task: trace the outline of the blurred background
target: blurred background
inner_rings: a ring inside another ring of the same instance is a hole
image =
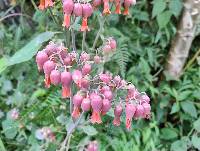
[[[200,150],[200,66],[200,39],[199,35],[200,31],[200,0],[138,0],[136,6],[131,7],[130,12],[130,16],[116,15],[113,14],[108,16],[102,36],[112,36],[118,41],[118,50],[109,63],[105,64],[105,69],[120,75],[137,86],[140,91],[146,91],[151,98],[152,116],[150,120],[141,120],[133,122],[133,129],[127,132],[123,123],[121,127],[115,127],[109,122],[113,118],[108,115],[104,118],[104,125],[88,125],[84,127],[80,127],[73,135],[70,146],[71,151],[80,150],[88,140],[96,139],[99,142],[101,151],[166,151],[170,150],[175,151],[193,151]],[[65,42],[64,40],[69,33],[62,28],[62,9],[59,0],[56,1],[56,6],[43,12],[38,10],[39,1],[33,0],[0,0],[0,131],[0,151],[36,151],[43,150],[54,151],[59,145],[66,133],[65,127],[69,119],[69,113],[68,109],[60,98],[60,89],[53,87],[47,90],[43,85],[43,75],[39,75],[35,61],[34,56],[49,40],[55,40]],[[55,142],[46,142],[40,141],[35,138],[35,133],[36,129],[49,125],[55,134],[56,138]],[[97,17],[94,14],[89,20],[89,25],[92,31],[87,33],[86,40],[88,47],[91,47],[99,26]],[[14,108],[19,114],[19,120],[15,121],[9,119],[8,115]],[[77,37],[76,43],[79,50],[81,46],[82,35],[75,31]],[[76,23],[77,31],[80,27],[80,23]],[[66,34],[59,34],[62,32],[66,32]]]

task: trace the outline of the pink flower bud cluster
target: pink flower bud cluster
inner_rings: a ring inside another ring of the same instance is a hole
[[[19,117],[19,110],[15,108],[13,109],[9,112],[9,117],[14,120],[17,120]]]
[[[91,141],[88,145],[85,151],[99,151],[98,145],[97,141]]]
[[[69,28],[70,26],[70,19],[71,15],[73,15],[77,17],[81,17],[83,18],[82,21],[81,31],[89,31],[88,25],[87,23],[88,17],[89,17],[93,14],[93,10],[102,5],[103,3],[103,14],[106,15],[111,14],[110,7],[109,0],[93,0],[92,4],[88,3],[85,3],[75,2],[72,0],[63,0],[63,5],[64,19],[63,26],[66,26],[64,27]],[[123,4],[124,8],[124,15],[129,15],[129,7],[136,4],[136,0],[124,0]],[[111,1],[110,2],[115,4],[116,9],[115,12],[117,14],[121,14],[121,1],[119,0],[115,0],[113,1],[115,2]]]
[[[83,3],[75,2],[72,0],[63,0],[63,5],[64,19],[63,26],[66,26],[64,27],[69,28],[70,26],[70,21],[71,15],[73,15],[77,17],[81,17],[83,18],[82,21],[81,31],[89,31],[88,25],[87,24],[88,18],[92,15],[93,11],[93,7],[92,6],[90,3]]]
[[[79,117],[81,112],[91,112],[91,123],[102,123],[101,117],[105,115],[112,108],[114,108],[114,113],[115,117],[112,123],[116,126],[119,126],[121,122],[121,116],[124,112],[126,116],[126,124],[127,130],[131,128],[132,119],[145,118],[149,118],[151,109],[150,104],[150,99],[145,93],[141,93],[136,89],[134,85],[127,82],[119,76],[112,76],[109,72],[101,73],[96,72],[94,66],[98,66],[98,63],[101,63],[101,58],[98,53],[98,55],[93,56],[83,51],[80,55],[76,52],[68,52],[68,50],[61,45],[58,45],[52,42],[50,42],[43,50],[38,52],[36,56],[36,60],[39,71],[43,71],[45,75],[45,85],[48,89],[51,84],[56,85],[62,85],[62,98],[72,98],[73,108],[72,116],[75,120]],[[111,51],[112,53],[116,48],[116,41],[112,38],[108,38],[102,48],[103,53],[98,52],[105,55]],[[77,91],[72,93],[71,90],[72,85],[76,86]],[[105,52],[104,48],[105,46],[110,47],[110,50]]]
[[[103,53],[106,55],[111,53],[115,51],[117,47],[117,44],[115,39],[111,37],[109,37],[106,41],[103,47],[102,48]]]
[[[125,15],[129,15],[129,7],[136,4],[136,0],[123,0],[123,2],[120,0],[93,0],[92,3],[81,1],[66,0],[62,0],[63,4],[64,19],[63,24],[64,27],[69,28],[71,23],[71,16],[73,15],[76,17],[82,17],[82,20],[81,31],[89,31],[88,23],[88,19],[93,13],[93,11],[102,5],[103,5],[103,14],[106,15],[111,14],[110,7],[111,4],[109,3],[114,3],[115,7],[115,13],[117,14],[121,14],[121,5],[123,4],[124,10],[123,14]],[[53,4],[54,4],[52,0],[40,0],[39,10],[43,10],[46,8],[53,6]]]
[[[48,127],[43,127],[43,128],[36,130],[35,135],[35,137],[39,140],[47,140],[54,141],[55,140],[55,136],[51,129]]]

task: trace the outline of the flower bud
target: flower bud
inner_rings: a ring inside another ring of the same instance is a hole
[[[39,51],[36,56],[36,61],[38,68],[39,71],[42,71],[43,70],[43,66],[46,61],[48,61],[48,58],[49,60],[47,53],[46,55],[45,51]]]
[[[112,52],[112,50],[111,46],[107,44],[108,45],[105,45],[102,49],[105,54],[108,54]]]
[[[58,46],[53,42],[51,42],[46,46],[45,51],[46,52],[48,56],[50,56],[54,53],[58,52],[59,51]]]
[[[140,118],[144,116],[144,109],[143,105],[137,105],[136,107],[136,111],[134,115],[135,118]]]
[[[85,111],[85,112],[90,110],[91,106],[91,102],[89,98],[84,98],[81,105],[82,110]]]
[[[96,55],[95,57],[94,55],[94,61],[97,65],[98,64],[101,62],[101,58],[100,57]]]
[[[50,80],[52,84],[56,85],[60,84],[61,80],[61,75],[59,71],[57,70],[52,70],[50,74]]]
[[[100,80],[107,84],[112,80],[112,77],[108,74],[100,74],[99,76]]]
[[[111,107],[111,103],[110,100],[106,99],[103,99],[102,110],[102,115],[104,115],[109,111]]]
[[[65,71],[61,73],[61,77],[62,89],[62,96],[63,98],[67,98],[71,96],[71,87],[70,89],[72,81],[72,76],[70,72]]]
[[[92,2],[93,7],[95,7],[95,8],[101,5],[102,4],[102,0],[93,0],[93,4]]]
[[[115,50],[117,46],[117,44],[115,40],[116,39],[110,38],[109,40],[109,44],[112,50]]]
[[[111,100],[112,100],[113,96],[112,91],[108,90],[106,91],[104,91],[103,94],[104,95],[106,99]]]
[[[121,121],[120,118],[120,117],[122,113],[123,109],[121,104],[120,104],[116,106],[114,110],[114,114],[115,116],[113,122],[114,125],[116,126],[120,126]]]
[[[86,53],[87,52],[82,52],[80,58],[81,61],[84,62],[91,60],[90,59],[90,54]]]
[[[64,62],[65,65],[70,66],[72,65],[72,60],[70,56],[69,55],[65,57]]]
[[[79,3],[75,3],[74,5],[73,14],[76,16],[82,16],[82,5]]]
[[[91,118],[91,122],[94,123],[98,123],[98,124],[102,123],[101,119],[100,114],[102,107],[103,104],[102,99],[98,94],[94,93],[93,92],[90,96],[91,101],[91,105],[93,110]]]
[[[129,131],[131,127],[131,125],[132,119],[136,111],[136,109],[135,105],[131,104],[127,104],[126,107],[126,111],[125,109],[126,115],[126,127]]]
[[[89,74],[90,73],[92,68],[90,64],[85,64],[82,69],[82,74],[85,75]]]

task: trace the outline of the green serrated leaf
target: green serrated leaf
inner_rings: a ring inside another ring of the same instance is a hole
[[[170,113],[171,114],[178,113],[176,112],[180,111],[180,106],[176,103],[174,103],[172,107],[172,109]]]
[[[163,128],[161,131],[161,135],[162,133],[161,138],[167,140],[168,140],[172,139],[177,138],[178,135],[177,134],[175,130],[171,128]]]
[[[200,117],[199,119],[195,121],[193,125],[194,125],[195,131],[196,129],[199,133],[200,131]]]
[[[6,138],[13,139],[17,134],[17,126],[15,122],[11,120],[6,120],[2,122],[3,132],[5,134]]]
[[[164,11],[166,7],[166,1],[162,0],[154,0],[153,3],[153,7],[152,16],[153,18]]]
[[[197,116],[197,112],[193,102],[189,101],[183,101],[185,102],[181,102],[181,106],[185,113],[187,113],[191,116],[196,118]]]
[[[199,138],[196,134],[192,136],[192,143],[195,148],[199,150],[200,150],[200,136]]]
[[[171,0],[169,4],[169,8],[172,13],[175,17],[178,17],[182,9],[183,5],[182,1],[180,0]]]
[[[187,151],[187,144],[183,141],[181,140],[177,140],[179,141],[175,141],[173,144],[172,142],[171,149],[169,150],[174,151]]]
[[[87,135],[92,136],[97,134],[97,130],[92,126],[88,125],[86,126],[82,126],[81,128]]]
[[[157,15],[157,21],[160,29],[164,28],[165,27],[166,27],[169,22],[171,18],[172,14],[170,11],[165,11]]]

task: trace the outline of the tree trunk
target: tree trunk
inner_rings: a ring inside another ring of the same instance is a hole
[[[182,15],[180,20],[175,38],[173,39],[169,54],[167,60],[167,62],[165,72],[169,75],[176,79],[178,79],[180,76],[185,63],[188,57],[190,48],[193,40],[194,40],[195,36],[196,28],[197,30],[197,25],[199,24],[200,14],[200,0],[185,0],[184,3],[184,7]]]

